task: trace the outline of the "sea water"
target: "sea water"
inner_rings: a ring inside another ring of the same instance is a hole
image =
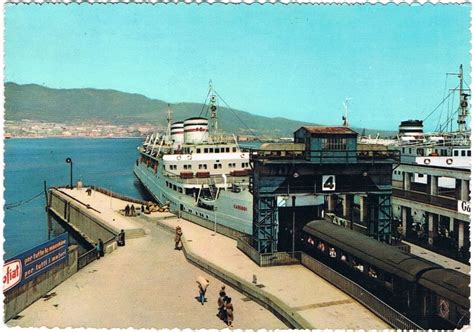
[[[94,185],[105,188],[130,197],[141,199],[149,199],[133,173],[133,167],[138,154],[137,148],[142,142],[141,138],[118,139],[57,138],[14,139],[5,140],[4,163],[4,198],[5,202],[4,211],[4,258],[9,258],[48,240],[48,224],[45,209],[44,180],[48,186],[64,186],[70,184],[70,165],[65,162],[66,158],[71,158],[73,163],[73,182],[81,181],[86,185]]]
[[[133,198],[150,200],[151,198],[133,174],[133,167],[138,155],[137,147],[142,143],[143,139],[139,138],[106,139],[74,138],[41,138],[21,139],[14,138],[5,141],[4,164],[4,197],[5,201],[4,212],[4,258],[8,259],[16,255],[48,240],[51,235],[48,231],[48,218],[45,209],[44,180],[48,187],[70,185],[70,164],[66,163],[66,158],[71,158],[73,165],[73,184],[80,180],[86,185],[96,185]],[[260,142],[246,142],[240,145],[244,148],[258,148]],[[55,225],[56,233],[62,230]]]

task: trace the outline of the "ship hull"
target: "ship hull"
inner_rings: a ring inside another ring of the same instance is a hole
[[[218,198],[213,202],[214,210],[208,209],[197,206],[195,198],[173,190],[166,186],[168,178],[159,171],[155,173],[153,169],[148,167],[142,163],[138,163],[134,168],[134,174],[156,201],[162,204],[169,203],[170,211],[176,213],[185,212],[203,220],[224,226],[245,234],[252,234],[252,196],[249,191],[245,189],[239,192],[233,192],[229,190],[223,190],[219,193]]]

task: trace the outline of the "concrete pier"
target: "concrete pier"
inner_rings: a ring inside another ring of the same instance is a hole
[[[234,328],[272,329],[289,327],[329,329],[389,329],[388,325],[356,301],[301,265],[266,267],[259,267],[237,248],[234,240],[182,219],[158,213],[153,216],[125,217],[119,215],[116,209],[122,209],[125,204],[95,191],[90,197],[82,190],[62,190],[63,192],[100,212],[98,218],[105,224],[125,228],[125,222],[130,222],[131,229],[143,229],[144,236],[127,239],[127,244],[81,270],[53,290],[57,295],[48,301],[38,301],[19,314],[22,318],[8,321],[9,326],[87,327],[184,328],[224,328],[225,324],[216,317],[218,291],[224,282],[227,286],[227,294],[232,297],[235,310]],[[197,289],[195,281],[199,274],[211,280],[207,294],[208,302],[203,307],[196,301]],[[183,228],[184,251],[174,250],[173,231],[178,224]],[[264,304],[264,308],[254,301]]]

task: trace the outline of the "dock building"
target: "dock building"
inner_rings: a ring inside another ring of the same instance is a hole
[[[470,169],[462,168],[449,168],[430,165],[401,163],[393,172],[393,195],[392,200],[394,217],[401,222],[402,235],[406,240],[468,263],[470,242],[469,238],[470,222]]]
[[[298,250],[298,238],[301,230],[306,223],[314,219],[330,215],[340,208],[342,212],[342,222],[348,223],[350,228],[354,227],[351,221],[356,201],[360,207],[360,214],[367,227],[368,235],[385,242],[391,243],[392,225],[392,214],[391,201],[392,185],[391,180],[392,168],[399,163],[399,151],[358,148],[357,133],[346,127],[315,127],[305,126],[294,132],[294,144],[267,144],[249,154],[253,171],[250,188],[253,195],[253,240],[257,250],[261,253]]]

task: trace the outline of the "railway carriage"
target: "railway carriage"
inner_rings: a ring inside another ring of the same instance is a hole
[[[469,322],[469,276],[463,274],[453,270],[448,270],[439,265],[414,255],[403,252],[396,248],[368,237],[360,233],[342,227],[323,220],[314,220],[304,226],[302,236],[302,245],[305,252],[345,275],[376,295],[384,301],[421,325],[427,328],[448,328],[461,327]],[[444,306],[440,311],[440,302]],[[449,313],[445,313],[447,306]]]

